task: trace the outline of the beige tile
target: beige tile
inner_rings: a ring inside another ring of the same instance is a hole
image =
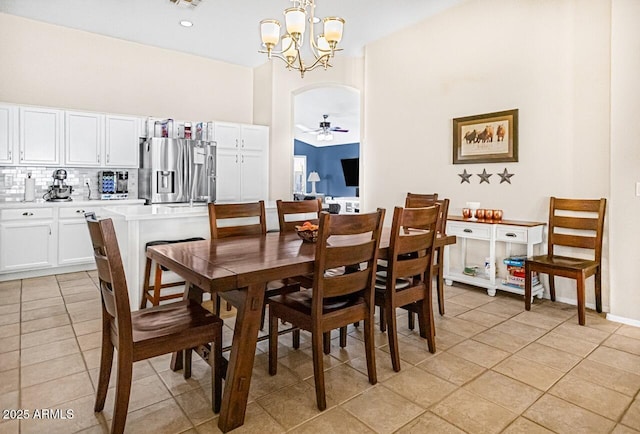
[[[20,409],[19,398],[19,391],[17,390],[11,391],[13,392],[0,393],[0,410],[5,409]],[[0,424],[6,421],[0,417]]]
[[[59,288],[56,286],[42,286],[44,287],[23,288],[22,295],[22,301],[25,302],[45,299],[48,298],[55,298],[60,297],[61,294]]]
[[[478,310],[496,315],[503,316],[506,318],[512,317],[524,311],[524,301],[517,302],[513,300],[501,298],[496,298],[495,302],[491,303],[488,303],[478,307]]]
[[[99,427],[105,431],[96,431],[107,433],[111,425],[106,420],[102,413],[94,413],[94,404],[95,398],[92,394],[84,397],[56,406],[52,409],[60,411],[65,418],[43,419],[31,419],[27,421],[23,421],[21,425],[21,433],[26,434],[32,433],[37,434],[46,432],[48,434],[63,434],[81,431],[93,427]]]
[[[579,363],[576,367],[571,370],[570,375],[584,379],[632,397],[640,390],[640,375],[606,365],[587,359]]]
[[[508,410],[485,399],[461,389],[459,389],[441,402],[433,407],[432,411],[439,416],[447,421],[468,432],[479,433],[498,433],[508,426],[512,421],[516,419],[517,415]]]
[[[65,325],[70,324],[69,316],[65,313],[65,314],[48,317],[30,321],[22,322],[21,326],[21,330],[22,334],[26,334],[47,329],[58,327]]]
[[[67,280],[58,280],[59,287],[62,289],[74,287],[85,286],[94,286],[93,282],[89,276],[86,275],[79,278]]]
[[[510,356],[511,354],[507,352],[473,340],[467,340],[459,344],[448,350],[448,353],[452,354],[486,368],[490,368],[504,359]]]
[[[57,274],[55,277],[58,282],[63,282],[73,280],[81,279],[85,279],[89,277],[89,273],[85,271],[80,271],[78,272],[74,272],[61,274]]]
[[[169,399],[171,396],[164,384],[157,375],[153,375],[132,381],[130,394],[130,398],[128,412],[130,413],[153,404]],[[107,420],[111,420],[113,416],[114,403],[116,394],[116,381],[114,381],[108,391],[103,414]]]
[[[199,425],[218,416],[212,411],[212,399],[211,388],[204,389],[199,387],[183,394],[176,396],[175,399],[186,414],[189,419],[194,425]]]
[[[28,387],[72,374],[85,371],[84,361],[79,353],[75,353],[70,355],[23,367],[21,371],[21,387]]]
[[[553,396],[546,394],[530,407],[524,414],[525,417],[553,431],[561,434],[565,433],[570,434],[581,432],[587,433],[596,432],[606,433],[612,430],[615,424],[614,422]]]
[[[186,430],[192,427],[192,425],[182,411],[176,402],[172,398],[128,413],[125,432],[140,434],[153,433],[178,433]]]
[[[79,336],[77,338],[81,351],[86,351],[92,349],[101,347],[102,339],[102,331],[96,332]]]
[[[48,343],[56,342],[75,337],[72,327],[69,325],[63,325],[63,326],[45,329],[35,332],[24,334],[21,337],[21,348],[24,349]]]
[[[156,375],[156,373],[148,362],[149,361],[140,361],[133,364],[132,382],[149,376]],[[112,367],[111,374],[109,382],[109,388],[116,387],[117,379],[116,380],[117,374],[117,363],[114,355],[114,361]],[[95,389],[97,389],[98,380],[99,372],[99,368],[95,368],[88,371]]]
[[[393,369],[389,353],[381,350],[380,348],[375,348],[375,363],[377,374],[377,380],[381,382],[385,381],[393,376],[397,374]],[[367,376],[367,368],[366,357],[364,354],[359,358],[350,360],[347,364]]]
[[[62,297],[53,297],[44,299],[31,301],[22,303],[22,312],[38,309],[55,306],[62,305],[65,303]]]
[[[456,303],[447,299],[445,295],[445,316],[449,316],[454,317],[459,315],[470,310],[470,308]],[[434,304],[434,313],[438,315],[437,306],[437,300]]]
[[[456,316],[459,318],[464,320],[473,322],[481,325],[485,327],[492,327],[506,320],[506,317],[503,315],[497,315],[479,310],[478,308],[473,310],[469,311]]]
[[[61,315],[65,315],[67,312],[64,305],[55,305],[53,306],[25,311],[22,312],[22,322],[30,321]]]
[[[170,364],[172,356],[171,354],[166,354],[164,355],[158,356],[148,360],[149,362],[156,372],[160,373],[161,372],[170,369]]]
[[[508,352],[513,353],[519,350],[531,342],[531,338],[523,338],[516,336],[510,335],[501,331],[498,331],[493,328],[473,337],[474,340]]]
[[[375,433],[356,418],[341,408],[336,407],[329,410],[325,411],[317,417],[290,431],[290,433],[301,434],[314,434],[319,433],[336,434],[345,433],[360,434]]]
[[[615,349],[601,346],[595,350],[587,357],[588,359],[621,369],[625,370],[632,373],[638,373],[640,365],[640,356],[632,354]]]
[[[83,351],[82,352],[86,365],[89,370],[97,368],[100,366],[101,354],[101,348],[94,348]],[[114,359],[118,358],[117,357],[117,353],[114,354]]]
[[[441,317],[440,321],[436,322],[436,330],[445,330],[467,338],[473,336],[486,330],[488,328],[480,324],[455,317],[450,318],[448,317]]]
[[[439,378],[421,369],[413,367],[402,369],[399,374],[384,382],[384,386],[392,390],[402,396],[426,409],[439,401],[458,388],[453,384]]]
[[[449,301],[469,308],[473,309],[478,307],[495,301],[495,298],[488,296],[485,291],[481,290],[476,290],[478,291],[469,292],[456,296],[450,298]]]
[[[635,430],[624,425],[618,424],[617,424],[613,431],[612,430],[611,434],[636,434],[640,433],[640,431],[636,430]]]
[[[565,322],[554,329],[554,332],[570,338],[586,341],[598,344],[604,341],[610,334],[596,329],[595,329],[578,325],[577,323],[569,322]]]
[[[1,316],[12,313],[19,313],[20,311],[20,304],[18,303],[14,303],[16,304],[12,304],[0,305],[0,316]]]
[[[594,343],[582,340],[573,339],[552,331],[537,340],[538,343],[582,357],[586,357],[591,352],[599,345]]]
[[[608,339],[604,341],[602,345],[637,355],[640,355],[640,340],[618,334],[612,334]]]
[[[464,389],[474,393],[517,414],[521,413],[543,394],[537,389],[493,371],[488,371],[465,386]]]
[[[550,330],[554,328],[564,321],[566,319],[554,317],[541,312],[542,311],[525,311],[513,317],[513,320],[524,323],[524,324],[533,325],[539,328]]]
[[[92,283],[83,285],[67,287],[61,288],[61,292],[63,297],[67,297],[71,295],[85,293],[90,293],[95,294],[97,290],[97,284]]]
[[[623,418],[622,417],[621,423],[636,430],[640,431],[640,399],[636,399],[630,406]]]
[[[563,372],[517,356],[512,356],[495,366],[493,370],[507,376],[525,383],[538,389],[545,391],[551,387],[556,381],[564,375]]]
[[[547,330],[517,321],[512,318],[492,328],[492,330],[525,339],[529,340],[531,342],[537,339],[546,333]]]
[[[96,288],[91,288],[93,290],[80,292],[73,294],[64,295],[64,299],[65,303],[70,304],[85,301],[91,301],[97,304],[100,304],[100,294]]]
[[[470,381],[485,371],[484,368],[447,352],[443,352],[425,362],[418,365],[419,368],[450,382],[460,386]]]
[[[0,282],[0,294],[1,294],[8,291],[15,290],[20,290],[22,284],[22,280],[12,280],[10,281],[6,281]]]
[[[102,329],[102,319],[94,319],[89,321],[81,322],[76,322],[71,325],[74,329],[76,336],[79,336],[99,331]]]
[[[541,426],[523,417],[519,417],[508,427],[503,432],[503,434],[552,434],[552,432]]]
[[[286,351],[284,356],[279,358],[278,362],[286,367],[296,374],[299,379],[305,379],[313,376],[313,365],[312,352],[310,348],[293,351]],[[335,358],[327,355],[323,355],[323,365],[325,370],[342,364],[342,362]],[[266,353],[264,358],[268,363],[268,356]],[[332,352],[338,351],[333,348],[332,347]],[[356,339],[352,339],[352,341],[357,341]],[[344,357],[344,352],[342,354]],[[266,367],[262,369],[267,369]]]
[[[13,369],[0,372],[0,396],[6,393],[10,393],[19,389],[19,369]]]
[[[23,367],[45,361],[80,352],[75,338],[73,338],[64,340],[41,345],[28,348],[21,351],[21,366]]]
[[[304,382],[300,382],[281,389],[257,399],[257,403],[275,420],[286,429],[290,429],[321,413],[317,407],[314,387]],[[327,402],[328,408],[336,404]]]
[[[581,357],[550,347],[534,342],[516,353],[517,356],[524,358],[564,372],[568,371],[581,361]]]
[[[566,304],[557,302],[553,302],[545,299],[540,304],[536,303],[536,305],[532,306],[532,311],[543,314],[549,317],[563,320],[567,320],[571,318],[576,317],[577,313],[576,306]]]
[[[410,339],[403,336],[399,336],[398,339],[399,353],[401,361],[401,369],[404,369],[407,365],[416,365],[436,355],[429,352],[426,340],[418,341],[414,339]],[[384,352],[388,354],[387,357],[390,357],[390,349],[388,345],[380,348]],[[436,340],[436,348],[438,348],[438,343]]]
[[[606,314],[604,313],[599,314],[596,312],[588,309],[586,312],[586,319],[585,326],[589,328],[599,330],[608,334],[613,333],[621,327],[620,323],[613,322],[606,319]]]
[[[437,352],[446,350],[465,340],[465,337],[459,335],[441,328],[436,327],[436,350]],[[404,337],[409,342],[423,348],[428,347],[425,339],[421,337],[417,331],[414,331]]]
[[[13,351],[11,352],[0,353],[0,372],[19,368],[19,351]]]
[[[0,353],[11,352],[15,351],[20,349],[20,337],[21,336],[17,335],[12,336],[0,338]]]
[[[0,326],[4,326],[5,325],[19,323],[20,321],[20,313],[10,313],[12,314],[7,314],[0,316]]]
[[[335,405],[343,402],[358,394],[363,392],[372,386],[369,382],[367,376],[347,365],[342,364],[325,371],[324,379],[326,396],[328,405]],[[306,383],[312,387],[316,387],[314,377],[306,379]]]
[[[464,432],[453,425],[430,412],[426,412],[397,431],[397,433],[408,434],[416,434],[434,432],[432,433],[447,434],[463,434]]]
[[[549,393],[593,412],[613,420],[618,420],[623,413],[633,398],[572,375],[568,375],[563,378],[550,389]]]
[[[20,421],[18,420],[11,420],[4,422],[0,423],[0,434],[17,434],[20,432],[19,429],[19,425]]]
[[[93,395],[94,391],[90,380],[88,374],[84,371],[47,382],[24,388],[22,388],[21,397],[21,405],[25,408],[41,408],[50,407],[83,397],[89,395]]]
[[[279,434],[285,432],[284,428],[277,423],[264,409],[254,402],[247,405],[245,416],[245,424],[233,430],[233,434],[250,434],[254,433]],[[218,427],[218,417],[195,427],[199,434],[216,434],[221,433]]]
[[[370,427],[375,427],[376,432],[383,433],[388,433],[393,432],[403,426],[423,412],[422,408],[412,403],[408,400],[382,385],[377,385],[351,400],[342,405],[342,408],[349,412]]]
[[[8,337],[15,336],[20,334],[20,323],[13,323],[15,324],[1,325],[0,326],[0,339]],[[0,347],[1,349],[1,344]]]
[[[182,370],[175,372],[170,370],[162,371],[159,375],[169,391],[175,396],[180,394],[185,393],[198,387],[200,387],[200,383],[194,374],[193,368],[196,364],[192,364],[192,377],[188,379],[184,379]],[[253,378],[252,380],[252,386],[253,384]]]
[[[268,367],[265,365],[254,366],[252,374],[250,389],[250,396],[255,399],[263,396],[285,387],[288,387],[300,381],[298,376],[284,365],[278,363],[277,370],[277,374],[272,376],[268,374]],[[161,372],[161,376],[164,376],[165,372]]]
[[[618,329],[616,330],[615,334],[618,334],[632,338],[640,340],[640,327],[636,327],[627,325],[623,325]]]
[[[99,319],[102,315],[101,311],[101,307],[95,308],[82,311],[70,312],[69,315],[71,319],[72,323],[83,322],[91,320]]]

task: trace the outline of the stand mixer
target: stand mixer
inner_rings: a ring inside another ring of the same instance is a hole
[[[67,177],[67,172],[63,169],[56,169],[53,173],[53,183],[43,197],[46,201],[71,201],[71,194],[73,190],[73,187],[65,184],[65,181]]]

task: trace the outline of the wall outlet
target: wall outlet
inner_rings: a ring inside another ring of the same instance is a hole
[[[89,185],[89,186],[91,185],[91,181],[89,177],[85,177],[83,181],[83,185]]]

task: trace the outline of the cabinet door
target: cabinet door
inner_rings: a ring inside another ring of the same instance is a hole
[[[268,127],[257,125],[241,125],[241,136],[240,149],[243,150],[262,151],[268,146],[269,140],[269,131]]]
[[[240,200],[240,159],[238,153],[234,150],[228,150],[217,148],[216,176],[216,202],[235,201]]]
[[[105,162],[107,166],[120,168],[129,167],[138,167],[139,146],[140,134],[140,122],[139,118],[108,115],[106,117],[106,139]]]
[[[65,114],[65,164],[84,167],[91,166],[100,166],[102,161],[102,152],[104,145],[104,115],[93,113],[72,112],[68,111]]]
[[[4,105],[0,105],[0,163],[5,164],[10,164],[14,163],[14,146],[16,142],[16,134],[17,130],[16,126],[17,120],[17,106]]]
[[[68,265],[82,263],[90,263],[94,261],[92,244],[86,221],[83,217],[82,219],[76,219],[60,220],[58,223],[58,235],[59,239],[58,248],[58,265]]]
[[[0,223],[0,271],[15,271],[31,269],[44,268],[53,266],[54,250],[54,243],[52,231],[52,221],[37,221],[29,223],[15,222]]]
[[[42,108],[20,107],[20,117],[19,121],[20,129],[19,135],[20,153],[19,164],[47,165],[58,165],[60,162],[60,150],[62,139],[63,122],[62,111],[53,109]]]
[[[240,136],[241,132],[239,124],[223,123],[216,122],[215,125],[215,138],[216,144],[218,149],[232,149],[237,150],[240,146]]]
[[[263,158],[263,153],[255,152],[247,152],[240,155],[241,168],[241,172],[240,189],[241,187],[240,199],[244,201],[250,201],[265,200],[267,195],[266,190],[267,185],[265,181],[265,162]]]

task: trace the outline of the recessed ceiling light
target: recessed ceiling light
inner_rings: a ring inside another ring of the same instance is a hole
[[[188,20],[181,20],[180,23],[181,26],[186,27],[192,27],[194,23]]]
[[[309,18],[309,22],[313,22],[315,24],[319,23],[321,21],[320,18],[314,16],[312,20],[312,18]]]

